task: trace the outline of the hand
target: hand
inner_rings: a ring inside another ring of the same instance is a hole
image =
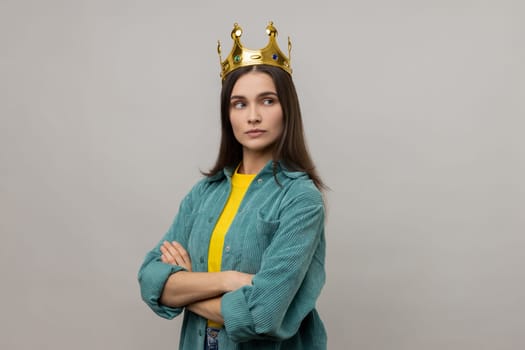
[[[161,254],[162,252],[161,258],[162,262],[167,264],[176,265],[184,267],[187,271],[191,272],[192,270],[191,259],[189,255],[182,245],[175,241],[172,242],[164,241],[160,248]]]
[[[223,274],[225,274],[224,283],[224,289],[227,291],[233,291],[238,289],[244,286],[252,285],[252,280],[254,275],[237,271],[224,271]]]

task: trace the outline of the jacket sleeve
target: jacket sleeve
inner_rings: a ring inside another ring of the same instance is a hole
[[[165,284],[170,275],[185,269],[182,266],[166,264],[161,261],[161,256],[160,247],[164,241],[177,241],[186,247],[187,245],[189,227],[188,218],[192,211],[193,204],[192,196],[194,191],[192,190],[183,200],[179,206],[179,210],[171,226],[164,236],[154,248],[148,252],[139,270],[138,277],[142,299],[157,315],[167,319],[171,319],[182,313],[183,307],[174,308],[163,305],[159,302]]]
[[[324,226],[324,206],[320,193],[316,191],[302,191],[285,206],[279,220],[279,225],[270,244],[264,252],[260,269],[254,277],[252,285],[225,294],[222,299],[221,306],[225,329],[229,337],[236,342],[243,342],[254,339],[283,340],[296,334],[304,318],[315,308],[315,304],[325,281],[324,259],[325,255]]]

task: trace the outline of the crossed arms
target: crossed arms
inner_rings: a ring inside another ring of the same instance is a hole
[[[172,274],[165,283],[160,299],[161,304],[172,307],[180,307],[184,306],[189,310],[205,318],[218,323],[225,323],[221,313],[221,299],[223,294],[237,289],[243,286],[252,284],[253,275],[236,271],[208,272],[192,272],[191,262],[191,258],[184,247],[179,243],[175,241],[172,242],[164,241],[160,248],[162,262],[166,264],[182,266],[187,270]]]

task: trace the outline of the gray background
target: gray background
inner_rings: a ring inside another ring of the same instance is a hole
[[[249,47],[262,47],[266,42],[264,27],[271,18],[280,32],[279,41],[284,47],[288,35],[292,36],[294,77],[300,94],[309,146],[322,176],[329,185],[327,283],[318,305],[329,332],[330,349],[522,349],[525,345],[524,301],[525,225],[525,124],[525,4],[521,1],[363,1],[281,2],[193,1],[30,1],[0,0],[0,220],[0,349],[130,349],[177,348],[180,320],[168,321],[156,317],[140,300],[136,274],[144,255],[167,230],[182,197],[215,159],[218,142],[219,70],[215,40],[220,39],[226,52],[231,46],[230,31],[235,20],[245,28],[244,43]]]

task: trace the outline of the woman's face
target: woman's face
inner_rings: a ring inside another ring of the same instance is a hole
[[[256,71],[251,71],[243,75],[237,80],[233,88],[230,100],[230,119],[234,135],[237,140],[243,147],[243,157],[254,155],[258,157],[262,156],[271,158],[274,145],[281,135],[283,131],[283,116],[282,109],[273,80],[268,74]]]

